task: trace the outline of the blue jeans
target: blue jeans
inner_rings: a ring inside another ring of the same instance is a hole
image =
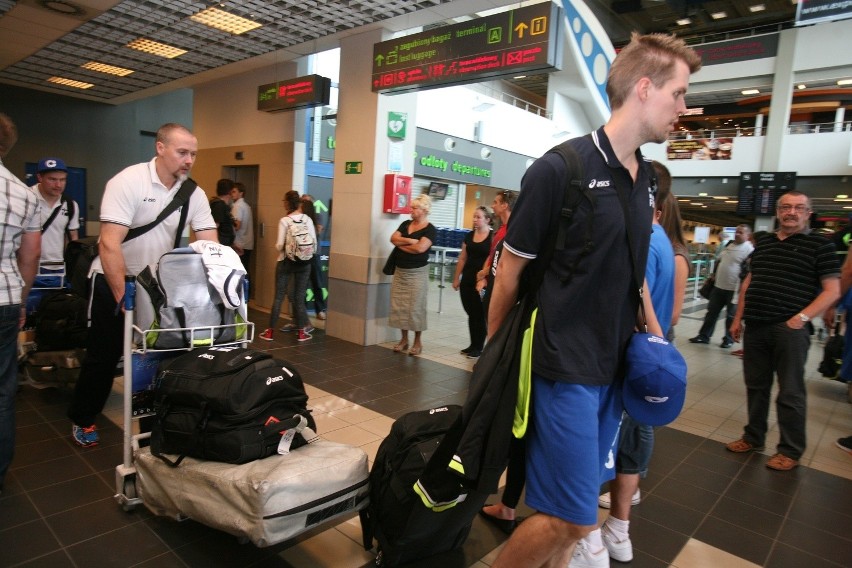
[[[14,454],[15,440],[15,399],[18,386],[17,371],[17,339],[19,318],[21,310],[21,304],[0,306],[0,489]]]
[[[648,465],[652,454],[654,443],[654,431],[653,427],[636,422],[628,414],[624,413],[620,430],[618,451],[616,459],[616,472],[623,474],[638,474],[643,478],[647,475]]]
[[[287,290],[288,279],[292,275],[294,279],[294,289],[291,301],[293,308],[296,327],[302,329],[310,323],[307,313],[306,302],[306,293],[311,267],[311,262],[302,263],[284,260],[277,263],[276,268],[276,282],[275,295],[270,318],[269,328],[274,329],[278,321],[281,305]]]

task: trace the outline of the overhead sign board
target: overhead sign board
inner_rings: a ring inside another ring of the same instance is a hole
[[[825,0],[798,0],[796,15],[796,25],[799,26],[844,19],[852,17],[852,2],[847,1]]]
[[[562,23],[561,8],[553,3],[541,3],[374,44],[372,87],[373,92],[396,92],[480,81],[487,78],[561,69],[562,60]]]
[[[742,172],[740,175],[737,214],[746,215],[774,215],[776,202],[779,197],[789,191],[796,189],[796,172]]]
[[[258,90],[258,110],[262,111],[273,112],[289,110],[294,110],[329,104],[331,79],[317,75],[310,75],[259,86]]]

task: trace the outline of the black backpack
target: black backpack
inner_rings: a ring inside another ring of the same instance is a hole
[[[38,306],[35,316],[35,340],[39,351],[66,350],[85,346],[88,329],[87,312],[87,302],[83,297],[64,291],[57,291],[44,296]]]
[[[268,353],[235,346],[224,346],[193,350],[163,362],[153,385],[156,417],[151,434],[151,453],[175,468],[187,456],[208,460],[240,464],[278,453],[283,439],[291,443],[286,449],[294,449],[305,444],[312,436],[302,430],[306,427],[315,433],[316,425],[306,403],[308,398],[299,374],[290,363],[273,357]],[[168,459],[163,454],[179,455],[177,460]]]
[[[443,407],[407,413],[395,421],[388,435],[380,445],[369,476],[370,486],[370,504],[361,513],[362,533],[365,549],[372,549],[374,537],[378,543],[377,566],[393,566],[461,546],[468,535],[473,515],[460,527],[454,527],[452,522],[445,522],[450,515],[455,516],[457,509],[440,514],[424,507],[413,487],[446,433],[461,415],[461,407],[456,404]]]
[[[88,298],[88,277],[92,262],[98,255],[98,236],[90,236],[69,242],[65,250],[64,257],[66,276],[66,280],[69,285],[72,292],[84,298]]]

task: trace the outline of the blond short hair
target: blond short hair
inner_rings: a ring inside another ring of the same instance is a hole
[[[432,200],[427,194],[421,194],[411,200],[411,205],[416,206],[423,210],[428,214],[431,210]]]
[[[674,76],[676,61],[683,61],[689,67],[690,73],[696,73],[701,67],[701,57],[681,39],[672,34],[662,34],[658,33],[643,35],[633,32],[630,43],[618,53],[610,69],[606,89],[612,109],[620,108],[627,99],[629,92],[640,79],[647,77],[658,88]]]

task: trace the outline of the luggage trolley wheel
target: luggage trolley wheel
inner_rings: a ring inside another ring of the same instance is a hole
[[[136,475],[129,475],[124,478],[122,486],[122,492],[120,501],[121,507],[125,512],[131,512],[135,509],[136,505],[134,502],[138,496],[136,485]]]

